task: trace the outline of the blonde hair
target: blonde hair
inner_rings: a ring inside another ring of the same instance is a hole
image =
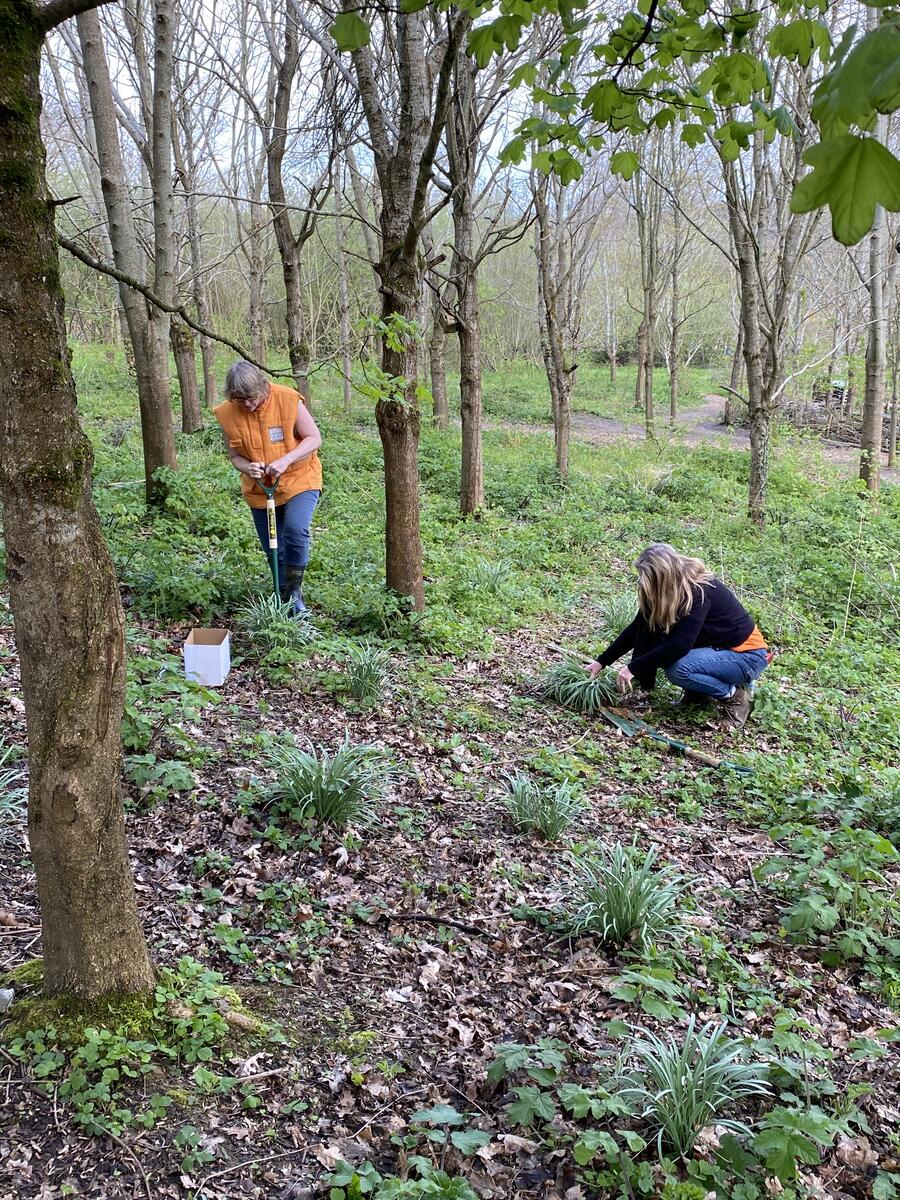
[[[695,597],[694,587],[712,582],[715,576],[700,559],[682,555],[668,543],[654,543],[642,552],[635,565],[638,572],[638,596],[640,609],[651,629],[661,629],[667,634],[674,624],[691,611]]]

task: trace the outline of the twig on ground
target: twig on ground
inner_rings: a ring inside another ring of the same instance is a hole
[[[206,1187],[212,1180],[226,1176],[247,1167],[282,1159],[296,1155],[306,1155],[308,1148],[304,1146],[289,1151],[281,1152],[266,1156],[245,1160],[214,1172],[204,1177],[202,1184],[202,1188]]]
[[[126,1155],[133,1161],[139,1172],[143,1182],[145,1191],[147,1196],[147,1200],[153,1200],[153,1194],[151,1191],[147,1175],[138,1157],[127,1143],[117,1135],[107,1130],[106,1135],[123,1150]]]
[[[370,1126],[375,1119],[383,1113],[395,1107],[400,1101],[422,1093],[426,1089],[423,1087],[418,1087],[395,1097],[373,1113],[371,1117],[352,1134],[353,1139],[357,1137],[366,1129]]]
[[[496,936],[493,931],[479,928],[470,924],[446,917],[415,913],[395,914],[385,914],[386,920],[402,922],[417,922],[448,926],[480,937],[492,937]]]

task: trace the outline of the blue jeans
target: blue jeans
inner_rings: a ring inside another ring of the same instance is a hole
[[[309,562],[311,541],[310,530],[312,519],[320,494],[319,490],[309,490],[297,494],[282,504],[276,506],[276,524],[278,544],[278,561],[280,578],[284,580],[286,567],[305,567]],[[251,508],[251,512],[262,549],[267,556],[269,551],[267,517],[266,509]]]
[[[746,687],[761,674],[768,664],[766,649],[736,652],[731,650],[718,650],[710,648],[694,648],[664,671],[669,681],[686,690],[721,699],[728,697],[732,688]]]

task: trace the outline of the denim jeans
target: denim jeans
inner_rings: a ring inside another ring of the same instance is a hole
[[[320,494],[319,490],[309,490],[297,494],[282,504],[276,506],[276,524],[278,543],[278,561],[280,578],[284,580],[286,566],[305,567],[309,562],[311,541],[310,530],[312,519]],[[267,517],[266,509],[251,508],[251,512],[262,549],[267,556],[269,551]]]
[[[710,648],[694,648],[665,670],[665,676],[673,683],[688,691],[723,699],[729,695],[732,688],[746,687],[761,674],[768,664],[767,651],[763,649],[737,652],[730,650],[718,650]]]

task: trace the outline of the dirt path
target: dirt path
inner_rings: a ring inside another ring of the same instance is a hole
[[[725,426],[720,422],[725,400],[718,395],[707,395],[704,406],[679,412],[675,430],[662,420],[657,422],[657,440],[662,443],[677,440],[692,447],[708,442],[719,442],[738,449],[749,448],[749,430],[743,427]],[[644,440],[645,434],[643,422],[628,423],[588,413],[574,412],[572,416],[572,434],[583,441],[600,444],[607,444],[625,437],[634,440]],[[818,448],[826,462],[845,468],[847,477],[855,477],[858,471],[859,449],[841,442],[822,440],[806,443]],[[514,428],[533,433],[548,433],[546,426],[504,422],[491,426],[495,428]],[[883,455],[881,477],[884,482],[900,483],[900,470],[886,468]]]

